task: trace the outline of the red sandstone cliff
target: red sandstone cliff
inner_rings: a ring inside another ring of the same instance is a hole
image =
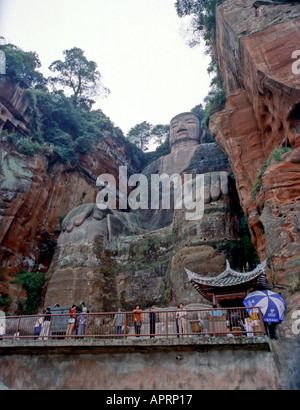
[[[218,144],[229,158],[235,178],[241,204],[247,216],[253,243],[261,260],[267,258],[269,280],[277,291],[281,291],[288,304],[285,320],[279,330],[286,340],[293,340],[291,315],[293,311],[300,308],[299,275],[300,255],[299,224],[300,198],[300,75],[292,73],[292,65],[295,61],[292,57],[292,53],[300,48],[300,4],[275,4],[271,2],[253,2],[253,0],[227,0],[217,8],[217,30],[214,52],[219,63],[227,99],[225,108],[210,119],[210,128]],[[297,349],[294,345],[292,354],[296,357]],[[289,152],[284,152],[283,146],[291,148]],[[278,149],[274,156],[274,148]]]
[[[103,173],[109,173],[117,177],[119,166],[126,165],[130,166],[126,160],[125,149],[116,138],[107,134],[95,147],[88,156],[82,156],[79,165],[75,166],[64,164],[56,160],[53,155],[38,156],[30,157],[20,154],[14,150],[13,146],[1,143],[0,152],[0,260],[1,272],[0,293],[16,297],[23,295],[20,286],[10,283],[13,276],[23,268],[27,270],[46,272],[51,261],[60,227],[59,218],[65,215],[74,208],[82,204],[94,202],[97,194],[96,181],[97,176]],[[15,306],[10,306],[13,311]]]
[[[292,73],[292,53],[300,46],[300,6],[266,4],[255,8],[252,0],[233,0],[224,2],[217,10],[217,35],[215,51],[219,62],[227,98],[226,106],[223,111],[213,116],[210,122],[210,128],[218,143],[228,156],[235,176],[241,204],[248,218],[254,244],[261,259],[268,258],[275,283],[287,287],[291,279],[298,271],[291,259],[299,257],[298,232],[299,223],[297,216],[300,196],[299,187],[300,137],[298,132],[300,99],[300,76]],[[263,176],[261,189],[255,196],[252,189],[257,180],[261,167],[268,160],[273,148],[292,147],[291,151],[282,155],[279,161],[273,160],[267,168]],[[295,216],[286,217],[286,208]]]

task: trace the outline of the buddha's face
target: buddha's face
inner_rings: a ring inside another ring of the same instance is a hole
[[[170,145],[171,149],[183,147],[187,145],[198,145],[200,142],[200,124],[198,119],[196,115],[192,113],[184,113],[178,115],[171,120],[170,125]]]

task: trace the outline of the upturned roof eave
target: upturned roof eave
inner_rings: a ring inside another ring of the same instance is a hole
[[[252,281],[261,275],[265,275],[266,259],[253,270],[253,271],[245,273],[237,272],[231,269],[228,261],[226,261],[227,266],[225,271],[219,275],[215,277],[202,277],[195,273],[185,268],[187,274],[190,282],[196,282],[199,286],[222,287],[231,287],[241,285]],[[233,282],[226,283],[225,280],[229,275],[236,277],[237,281]]]

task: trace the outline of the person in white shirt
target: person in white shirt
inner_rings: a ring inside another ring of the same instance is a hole
[[[186,334],[186,312],[183,307],[183,304],[181,303],[177,312],[176,313],[176,317],[178,321],[179,331],[179,336],[184,337],[184,334]]]

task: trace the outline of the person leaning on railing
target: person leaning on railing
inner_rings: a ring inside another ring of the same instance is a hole
[[[82,308],[82,313],[80,313],[79,318],[78,324],[79,322],[78,329],[78,333],[76,333],[80,336],[85,336],[86,331],[87,315],[87,308],[85,307]]]
[[[118,308],[118,312],[120,312],[115,314],[114,319],[112,324],[115,328],[116,339],[120,339],[120,336],[118,336],[122,333],[122,329],[124,329],[125,321],[125,314],[123,313],[121,313],[122,309],[120,308]]]
[[[46,310],[42,326],[40,334],[40,338],[43,337],[45,341],[46,340],[48,339],[49,330],[51,318],[51,312],[49,306]]]
[[[34,325],[34,340],[38,340],[41,330],[41,327],[43,323],[43,317],[42,319],[41,314],[38,314],[37,319]]]
[[[69,318],[68,325],[66,333],[66,336],[71,336],[75,325],[75,313],[76,305],[72,305],[72,306],[69,312]]]

